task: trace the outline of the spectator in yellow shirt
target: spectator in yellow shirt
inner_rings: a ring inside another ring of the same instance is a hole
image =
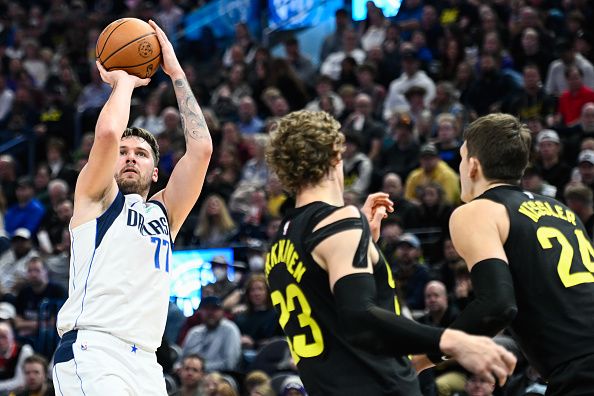
[[[458,174],[443,161],[439,157],[437,147],[431,143],[427,143],[420,148],[420,167],[412,171],[408,177],[405,184],[405,199],[419,202],[418,193],[422,186],[430,182],[435,182],[442,186],[445,193],[445,198],[449,204],[455,205],[460,202],[460,186]]]

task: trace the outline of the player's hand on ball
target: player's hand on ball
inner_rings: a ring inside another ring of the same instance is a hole
[[[115,84],[119,81],[126,80],[132,81],[135,88],[147,85],[151,80],[150,78],[146,78],[142,79],[136,76],[131,75],[126,72],[122,70],[116,70],[108,71],[103,67],[99,61],[96,61],[97,68],[103,81],[108,84],[113,88]]]
[[[381,221],[387,217],[387,213],[394,212],[393,203],[389,198],[389,195],[379,191],[378,193],[370,194],[367,198],[362,208],[361,209],[368,220],[374,241],[378,240],[380,235]]]
[[[155,31],[161,47],[162,57],[162,68],[167,75],[171,77],[178,76],[182,76],[184,72],[176,56],[174,51],[173,46],[162,29],[152,20],[149,20],[149,24]]]

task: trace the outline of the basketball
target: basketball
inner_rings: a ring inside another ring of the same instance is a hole
[[[107,71],[121,70],[141,78],[149,78],[156,72],[161,61],[161,48],[155,32],[149,24],[137,18],[123,18],[115,21],[108,25],[100,34],[96,46],[96,57]]]

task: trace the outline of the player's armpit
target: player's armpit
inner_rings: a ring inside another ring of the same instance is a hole
[[[493,336],[512,322],[517,313],[517,309],[513,281],[508,265],[502,260],[493,258],[484,260],[474,265],[470,273],[475,295],[475,299],[467,306],[450,327],[455,329],[459,329],[472,334],[476,334]]]

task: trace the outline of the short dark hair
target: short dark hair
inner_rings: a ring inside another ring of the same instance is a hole
[[[191,359],[196,359],[200,361],[202,366],[202,371],[204,371],[205,367],[205,358],[200,355],[196,353],[190,353],[192,354],[185,355],[182,360],[182,365],[186,360]]]
[[[480,162],[485,178],[494,181],[513,184],[518,184],[528,163],[531,146],[531,139],[530,130],[515,117],[509,114],[493,113],[479,118],[470,124],[464,133],[464,139],[467,145],[468,157],[476,157]]]
[[[30,356],[29,356],[24,360],[23,365],[23,366],[27,364],[36,363],[40,364],[43,368],[42,373],[46,374],[48,370],[48,363],[47,359],[43,356],[39,354],[34,354]]]
[[[134,127],[130,127],[125,130],[122,136],[122,140],[127,137],[134,136],[138,137],[144,140],[148,143],[152,150],[155,166],[159,163],[159,148],[158,144],[154,135],[147,130],[142,128]]]
[[[581,77],[585,76],[584,75],[583,71],[577,66],[575,65],[570,65],[565,68],[564,73],[565,78],[568,78],[572,71],[576,70]]]

